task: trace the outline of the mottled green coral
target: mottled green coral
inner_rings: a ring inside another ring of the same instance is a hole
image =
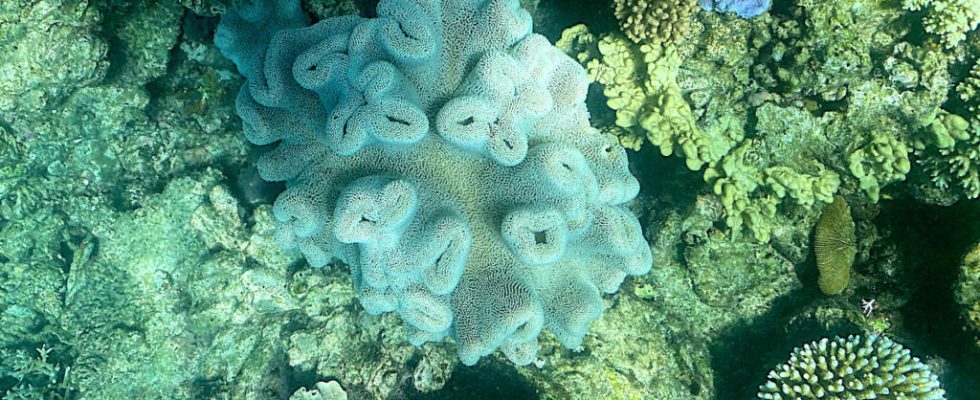
[[[682,39],[688,32],[688,26],[692,15],[697,8],[695,0],[614,0],[614,13],[619,22],[623,32],[632,40],[637,43],[649,44],[658,47],[667,42],[675,42]]]
[[[871,201],[875,202],[879,201],[881,188],[887,184],[892,182],[904,180],[911,167],[909,159],[910,149],[902,142],[889,134],[875,136],[868,144],[851,153],[848,158],[849,171],[859,180],[861,190],[863,190]]]
[[[927,32],[940,36],[944,46],[948,48],[952,48],[965,39],[967,35],[980,24],[980,0],[903,0],[903,6],[911,11],[925,10],[924,25]]]
[[[743,230],[749,231],[755,240],[764,243],[770,240],[777,206],[783,202],[809,208],[818,202],[830,203],[841,182],[838,174],[813,158],[814,154],[820,154],[822,148],[832,147],[817,120],[806,111],[791,107],[780,107],[768,103],[756,110],[758,138],[744,140],[739,146],[706,169],[703,176],[715,193],[720,196],[725,209],[725,221],[736,236]]]
[[[840,196],[835,196],[834,202],[827,206],[817,224],[814,236],[814,249],[819,276],[818,283],[820,289],[824,294],[833,295],[842,293],[847,287],[850,275],[850,270],[855,258],[857,250],[856,246],[855,227],[848,203]]]
[[[870,399],[881,398],[915,400],[945,400],[945,391],[940,388],[938,379],[928,367],[901,345],[885,337],[870,335],[844,338],[822,339],[795,349],[788,362],[776,367],[768,376],[769,381],[760,387],[759,399],[822,399],[829,398],[852,399]]]
[[[980,197],[980,119],[975,119],[971,122],[956,114],[942,112],[934,122],[921,131],[913,140],[917,162],[929,177],[934,187],[942,191],[957,192],[960,196],[970,199]]]

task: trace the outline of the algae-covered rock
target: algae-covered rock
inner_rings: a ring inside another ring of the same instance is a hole
[[[29,118],[32,114],[56,104],[77,89],[100,81],[105,75],[109,65],[106,55],[109,49],[107,41],[97,33],[104,17],[97,7],[92,7],[87,1],[40,1],[2,0],[0,4],[0,88],[0,120],[10,120],[20,118]]]

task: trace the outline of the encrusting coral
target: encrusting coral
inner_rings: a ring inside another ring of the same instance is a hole
[[[535,361],[539,334],[546,326],[566,348],[579,347],[590,323],[603,313],[602,293],[614,293],[627,275],[643,274],[651,268],[651,254],[635,217],[622,205],[638,194],[638,181],[628,172],[625,151],[591,127],[584,102],[587,85],[585,70],[541,36],[531,33],[531,18],[515,1],[489,0],[478,3],[455,0],[380,1],[376,18],[337,17],[309,26],[296,1],[261,1],[224,16],[214,40],[247,79],[237,102],[248,140],[259,145],[280,143],[258,162],[262,178],[288,183],[273,208],[280,225],[277,235],[284,247],[300,249],[313,266],[324,266],[334,255],[349,264],[362,306],[373,315],[394,311],[404,320],[409,341],[417,345],[451,336],[463,363],[472,364],[499,348],[517,365]]]
[[[794,350],[788,362],[777,367],[768,374],[768,382],[760,386],[758,398],[775,400],[840,398],[845,399],[870,399],[881,398],[915,400],[945,400],[945,391],[940,388],[938,378],[917,357],[913,357],[908,349],[886,337],[871,335],[867,336],[850,336],[846,338],[821,339]]]

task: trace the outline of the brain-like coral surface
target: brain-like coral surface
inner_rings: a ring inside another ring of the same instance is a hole
[[[361,304],[371,313],[397,312],[404,321],[409,340],[416,345],[449,337],[457,342],[460,359],[468,365],[499,348],[513,362],[524,365],[536,359],[538,334],[546,327],[567,347],[578,347],[588,327],[603,311],[602,293],[615,293],[625,276],[646,273],[652,260],[637,219],[622,205],[638,194],[638,181],[628,172],[625,150],[590,126],[584,102],[587,86],[585,70],[542,37],[531,32],[531,17],[513,0],[381,0],[376,18],[336,17],[309,26],[296,1],[257,2],[224,16],[214,40],[248,80],[237,100],[247,139],[258,145],[279,143],[258,162],[263,178],[288,184],[273,208],[280,225],[277,235],[283,246],[298,248],[313,266],[324,266],[334,256],[349,264]]]
[[[924,364],[901,345],[885,337],[871,335],[829,339],[825,338],[796,349],[788,362],[779,366],[768,374],[769,381],[760,387],[759,399],[874,399],[878,398],[920,400],[945,400],[945,391],[941,389],[936,375]]]

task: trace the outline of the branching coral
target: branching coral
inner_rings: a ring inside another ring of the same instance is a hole
[[[952,48],[965,39],[968,33],[980,25],[980,0],[903,0],[904,7],[911,11],[927,10],[924,20],[924,25],[927,32],[940,36],[944,46],[948,48]]]
[[[972,68],[968,77],[967,77],[956,86],[956,92],[960,100],[964,102],[969,112],[980,115],[980,60],[979,58]]]
[[[961,196],[971,199],[980,198],[980,119],[975,119],[971,122],[958,115],[943,111],[934,122],[920,132],[913,140],[917,162],[929,176],[934,186],[943,191],[958,191]]]
[[[645,273],[651,266],[651,255],[635,217],[622,204],[637,195],[638,183],[628,171],[625,151],[590,127],[584,102],[587,86],[586,71],[540,36],[531,33],[531,17],[512,0],[463,1],[459,0],[381,0],[375,20],[340,16],[308,26],[295,1],[260,2],[224,16],[214,39],[247,79],[237,102],[248,140],[259,145],[280,142],[257,165],[264,179],[287,182],[287,190],[277,198],[274,210],[280,225],[277,235],[283,246],[300,249],[313,266],[324,266],[334,255],[349,264],[362,306],[373,315],[395,311],[405,323],[408,339],[416,345],[449,337],[456,341],[461,361],[469,365],[499,348],[515,364],[535,361],[539,334],[546,326],[565,347],[579,347],[590,324],[603,312],[602,293],[614,293],[626,276]]]
[[[820,399],[827,398],[860,399],[888,398],[914,400],[945,400],[945,392],[940,387],[938,379],[928,367],[901,345],[885,337],[873,336],[851,336],[847,338],[822,339],[794,350],[788,362],[777,367],[768,374],[769,381],[760,387],[759,399]]]

